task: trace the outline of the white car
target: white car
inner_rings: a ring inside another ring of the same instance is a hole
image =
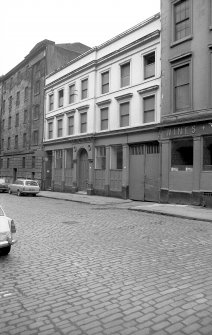
[[[16,179],[15,182],[8,185],[8,193],[10,194],[15,193],[19,196],[21,196],[23,194],[30,194],[34,196],[38,193],[39,193],[40,189],[38,182],[34,180],[26,179]]]
[[[16,233],[16,229],[14,221],[8,217],[6,215],[2,207],[0,205],[0,255],[6,255],[10,252],[11,248],[11,244],[12,245],[18,241],[15,239],[14,238],[14,234]]]

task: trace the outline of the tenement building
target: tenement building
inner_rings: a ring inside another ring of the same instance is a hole
[[[161,202],[175,202],[199,204],[212,193],[212,78],[212,1],[206,0],[170,0],[161,0],[161,29],[162,70],[161,129],[160,133],[161,149]]]
[[[97,47],[92,49],[81,55],[47,77],[45,87],[45,107],[44,148],[46,152],[44,175],[45,188],[57,191],[74,192],[84,192],[91,194],[114,196],[139,200],[151,200],[158,201],[160,192],[160,179],[159,134],[158,125],[160,121],[161,72],[160,27],[160,15],[157,14]]]
[[[0,141],[0,175],[14,179],[18,177],[38,179],[42,186],[43,163],[44,157],[42,149],[44,110],[44,86],[45,76],[89,49],[88,47],[80,43],[66,44],[57,44],[48,40],[44,40],[37,44],[21,62],[7,73],[0,78],[0,87],[2,87],[0,104],[1,114],[0,120],[1,124]]]

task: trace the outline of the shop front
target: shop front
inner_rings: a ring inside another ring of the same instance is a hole
[[[193,123],[181,124],[173,126],[163,126],[160,131],[161,153],[161,180],[160,201],[165,203],[169,202],[198,205],[203,204],[205,200],[212,192],[212,121],[204,121]]]

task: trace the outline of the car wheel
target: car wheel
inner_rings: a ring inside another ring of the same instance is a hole
[[[9,194],[12,194],[12,192],[10,188],[8,191]]]
[[[5,247],[1,249],[0,248],[1,255],[5,256],[8,255],[11,249],[11,246],[6,246],[8,247]]]
[[[21,196],[21,194],[20,190],[17,190],[17,196]]]

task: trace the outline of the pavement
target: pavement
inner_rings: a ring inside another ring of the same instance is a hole
[[[111,207],[122,208],[135,211],[139,211],[154,214],[158,214],[168,216],[176,217],[193,220],[212,222],[212,208],[208,208],[200,206],[185,205],[177,204],[166,204],[150,202],[132,201],[134,200],[116,198],[92,195],[88,195],[83,192],[79,192],[74,194],[70,193],[57,192],[49,191],[40,191],[38,196],[47,198],[64,200],[94,205]]]

